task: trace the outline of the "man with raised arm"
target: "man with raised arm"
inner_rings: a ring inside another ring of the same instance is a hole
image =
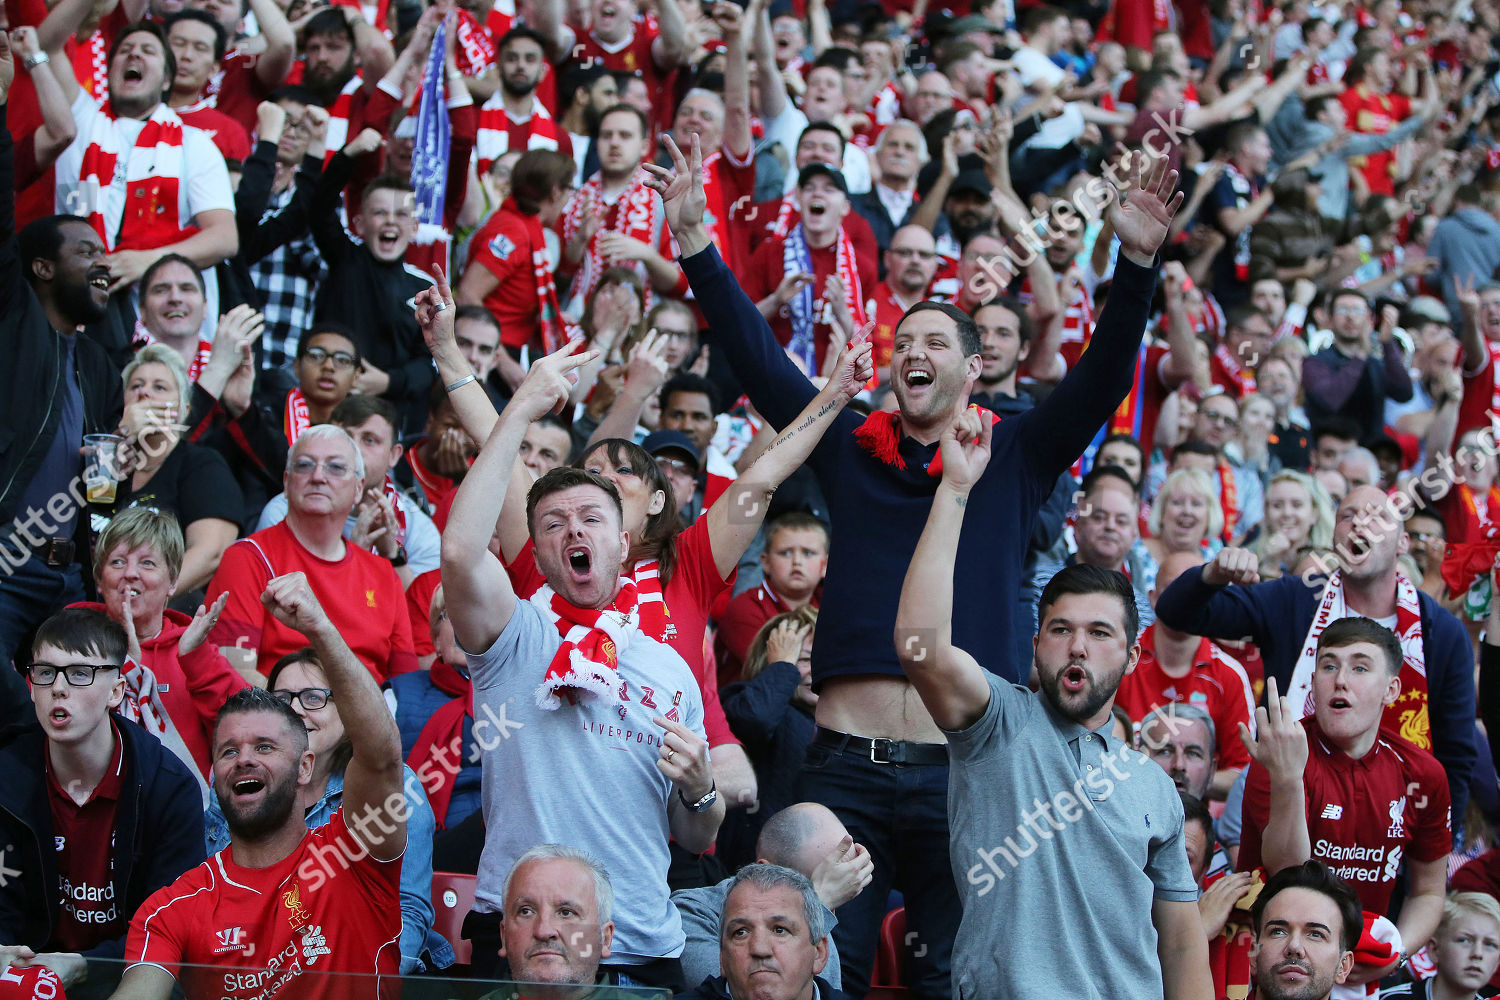
[[[112,1000],[165,1000],[179,981],[186,997],[214,996],[240,1000],[325,991],[295,984],[301,974],[349,974],[344,984],[326,988],[340,995],[392,996],[397,985],[401,923],[399,876],[407,840],[401,737],[377,684],[341,637],[300,571],[272,578],[260,599],[281,624],[305,634],[322,666],[349,736],[351,757],[345,772],[342,807],[327,824],[310,831],[297,804],[298,790],[312,780],[314,762],[305,725],[291,707],[262,689],[250,687],[230,697],[219,714],[212,741],[213,786],[230,831],[230,845],[148,898],[131,920],[125,954],[127,969]]]
[[[875,859],[875,883],[841,911],[836,936],[848,993],[866,993],[885,897],[894,883],[906,894],[908,928],[922,944],[910,956],[914,989],[929,997],[947,997],[950,989],[949,946],[958,927],[959,900],[948,863],[947,739],[903,674],[889,633],[898,591],[937,486],[939,436],[965,408],[981,370],[980,339],[973,321],[956,307],[922,301],[910,309],[894,331],[890,373],[898,404],[897,412],[841,416],[810,458],[835,523],[842,526],[833,539],[813,657],[818,729],[803,778],[802,798],[828,804]],[[1092,347],[1048,398],[1026,413],[1006,418],[995,432],[996,462],[973,493],[980,512],[955,557],[961,579],[989,581],[991,586],[963,588],[956,613],[958,643],[968,648],[1011,648],[1010,607],[1016,602],[1033,518],[1061,473],[1073,463],[1131,388],[1133,368],[1154,290],[1157,251],[1180,199],[1171,195],[1176,177],[1159,165],[1144,172],[1138,159],[1131,164],[1128,205],[1112,204],[1108,214],[1122,245],[1109,302],[1100,314]],[[667,219],[682,253],[681,262],[711,331],[713,350],[728,361],[758,411],[776,427],[788,427],[817,391],[787,355],[710,242],[703,220],[705,198],[699,177],[700,151],[695,144],[690,160],[669,140],[675,170],[647,167],[666,203]],[[1001,661],[989,665],[1006,680],[1025,680],[1027,665]],[[892,816],[890,822],[871,822],[871,815]]]
[[[954,876],[961,886],[964,914],[953,949],[954,992],[960,996],[1096,995],[1100,969],[1110,969],[1111,996],[1204,1000],[1215,995],[1183,833],[1184,813],[1175,787],[1164,771],[1112,733],[1113,705],[1120,682],[1138,663],[1137,616],[1131,583],[1121,572],[1080,564],[1061,570],[1041,592],[1034,659],[1041,692],[1001,679],[954,642],[955,592],[972,579],[954,574],[966,512],[995,450],[1003,447],[999,432],[973,407],[942,432],[942,478],[902,588],[896,619],[895,645],[908,678],[949,742],[951,845]],[[1070,943],[1044,963],[1017,962],[1014,948],[1039,925],[1057,929]],[[994,656],[992,645],[973,647],[979,656]]]
[[[488,833],[479,868],[475,910],[470,919],[477,958],[497,935],[505,872],[535,843],[564,841],[598,856],[615,876],[617,894],[632,904],[617,913],[609,961],[621,984],[682,989],[683,928],[668,889],[669,837],[687,851],[701,853],[712,845],[726,808],[716,785],[704,729],[702,693],[688,663],[670,644],[656,640],[665,609],[622,571],[632,538],[623,528],[622,492],[600,474],[572,467],[554,469],[533,483],[525,499],[527,529],[545,585],[528,600],[518,600],[505,567],[488,550],[527,429],[535,420],[566,405],[580,369],[599,355],[576,340],[533,365],[493,428],[455,496],[441,546],[446,609],[458,643],[468,654],[476,717],[501,730],[483,750],[483,805]],[[868,343],[848,345],[834,378],[736,485],[744,502],[712,509],[706,518],[748,520],[743,511],[766,508],[775,484],[807,457],[831,422],[873,374]],[[418,297],[418,318],[430,343],[450,342],[454,309],[441,274],[435,291]]]

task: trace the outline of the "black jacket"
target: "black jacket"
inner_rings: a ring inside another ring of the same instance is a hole
[[[732,1000],[726,980],[721,976],[704,980],[697,988],[676,995],[676,1000]],[[846,993],[833,989],[823,978],[815,977],[814,981],[816,988],[816,1000],[849,1000]]]
[[[4,120],[5,106],[0,103],[0,359],[0,518],[0,533],[8,535],[13,519],[26,513],[19,509],[21,500],[60,427],[67,347],[64,335],[51,328],[41,303],[26,281],[15,230],[13,138]],[[123,406],[123,381],[102,347],[91,338],[76,335],[75,370],[84,403],[84,433],[111,433],[116,430]],[[79,526],[87,526],[88,517],[79,517]]]
[[[205,859],[202,800],[198,785],[186,765],[141,726],[113,715],[124,742],[125,780],[116,818],[114,894],[127,918],[153,893]],[[46,774],[46,736],[32,716],[32,725],[7,727],[0,740],[0,845],[6,845],[5,866],[21,873],[19,878],[0,881],[0,943],[29,946],[38,952],[58,950],[52,946],[58,915],[59,893]],[[86,957],[122,958],[125,942],[123,937],[103,942],[85,953]]]

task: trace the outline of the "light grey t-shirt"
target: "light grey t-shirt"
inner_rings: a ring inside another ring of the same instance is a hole
[[[663,731],[651,718],[662,714],[704,736],[702,693],[688,665],[674,650],[639,633],[633,636],[621,655],[618,669],[626,698],[617,708],[592,697],[551,711],[538,708],[535,693],[561,640],[557,631],[529,601],[519,601],[509,622],[488,650],[467,656],[474,689],[474,735],[481,751],[483,808],[487,834],[477,877],[476,909],[498,913],[504,881],[515,859],[538,843],[557,843],[584,849],[600,860],[608,872],[618,904],[614,912],[615,933],[609,965],[629,965],[681,954],[684,936],[678,911],[671,901],[667,878],[670,859],[668,811],[673,786],[657,767]]]
[[[1155,900],[1191,902],[1199,898],[1182,839],[1183,811],[1175,786],[1161,767],[1112,736],[1108,724],[1095,733],[1055,713],[1043,696],[989,674],[991,698],[984,716],[967,730],[950,734],[950,855],[964,910],[952,958],[955,1000],[1019,996],[1056,996],[1079,1000],[1161,1000],[1163,986],[1151,909]],[[1045,961],[1022,960],[1036,949],[1036,928],[1052,928],[1064,946],[1048,949]]]

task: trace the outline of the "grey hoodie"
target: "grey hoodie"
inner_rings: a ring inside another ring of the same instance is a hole
[[[1478,206],[1461,205],[1437,224],[1427,251],[1428,256],[1439,259],[1441,263],[1435,277],[1440,281],[1444,298],[1451,315],[1457,317],[1461,314],[1454,288],[1454,279],[1474,277],[1479,284],[1492,279],[1500,262],[1500,222]]]

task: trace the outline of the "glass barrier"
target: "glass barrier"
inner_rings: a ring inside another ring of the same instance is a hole
[[[346,1000],[506,1000],[671,1000],[671,993],[663,989],[611,986],[580,987],[430,976],[409,976],[386,979],[384,989],[377,989],[377,977],[369,975],[302,971],[276,989],[264,969],[194,966],[181,966],[171,997],[177,1000]],[[67,1000],[106,1000],[114,991],[127,965],[120,961],[90,959],[86,981],[67,988]],[[215,983],[214,989],[187,995],[180,984],[184,982]]]

